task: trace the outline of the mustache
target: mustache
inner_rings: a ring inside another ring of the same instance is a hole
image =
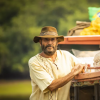
[[[54,46],[53,46],[49,44],[49,46],[48,44],[45,48],[49,47],[53,47],[54,49]]]

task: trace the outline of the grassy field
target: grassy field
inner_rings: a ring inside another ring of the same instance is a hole
[[[29,100],[29,96],[30,96],[32,90],[31,85],[31,84],[30,80],[26,80],[20,81],[16,80],[18,81],[0,81],[0,100]]]

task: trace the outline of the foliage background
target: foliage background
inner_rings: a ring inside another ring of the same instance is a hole
[[[21,78],[24,79],[29,78],[29,73],[28,62],[29,58],[35,55],[40,52],[41,52],[41,49],[38,43],[36,44],[32,41],[34,36],[39,35],[40,32],[42,27],[47,26],[53,26],[57,28],[59,36],[60,35],[67,35],[68,30],[72,28],[76,25],[76,21],[89,21],[88,8],[89,7],[99,7],[100,5],[100,0],[0,0],[0,79],[17,79]]]

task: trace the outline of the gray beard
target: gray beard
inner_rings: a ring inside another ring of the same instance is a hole
[[[51,56],[55,53],[57,49],[57,44],[54,48],[52,45],[49,45],[45,46],[41,44],[42,51],[47,55]],[[53,51],[49,51],[48,52],[47,47],[53,47]]]

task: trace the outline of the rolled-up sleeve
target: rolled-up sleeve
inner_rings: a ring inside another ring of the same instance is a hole
[[[50,78],[52,77],[48,74],[50,73],[47,73],[43,66],[39,65],[38,63],[34,61],[34,62],[31,60],[29,60],[28,65],[29,63],[30,72],[30,76],[33,81],[37,84],[41,91],[45,92],[48,91],[47,87],[52,83],[53,79],[54,78]]]

